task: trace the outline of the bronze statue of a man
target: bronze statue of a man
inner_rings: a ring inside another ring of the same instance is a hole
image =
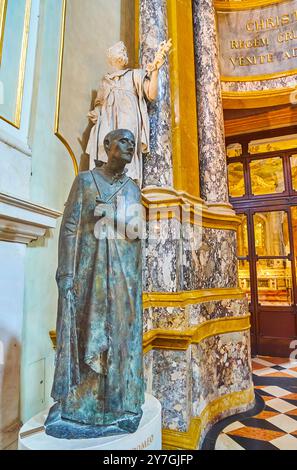
[[[139,188],[132,179],[125,174],[125,166],[132,160],[135,149],[134,135],[128,130],[119,129],[109,133],[104,140],[104,145],[109,161],[100,168],[80,173],[75,179],[66,205],[60,233],[57,278],[59,293],[57,328],[57,354],[52,396],[56,403],[51,409],[45,424],[46,433],[55,437],[72,439],[97,437],[137,431],[142,414],[141,407],[144,401],[144,392],[142,358],[142,291],[141,236],[127,236],[127,228],[130,223],[130,235],[137,232],[135,212],[131,211],[132,204],[141,206],[141,194]],[[116,227],[116,235],[112,236],[111,226]]]

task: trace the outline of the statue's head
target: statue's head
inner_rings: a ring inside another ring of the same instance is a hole
[[[118,42],[107,50],[107,56],[108,62],[112,67],[123,68],[128,65],[128,54],[127,49],[125,45],[121,40],[120,42]]]
[[[113,161],[114,164],[117,161],[122,164],[123,163],[127,164],[131,162],[134,154],[135,148],[135,139],[134,135],[130,130],[124,129],[117,129],[107,134],[104,140],[104,147],[106,152],[108,156],[108,161]]]

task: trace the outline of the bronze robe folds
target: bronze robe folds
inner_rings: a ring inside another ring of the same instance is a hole
[[[66,205],[60,233],[57,284],[67,277],[74,280],[74,288],[65,296],[60,289],[59,296],[57,327],[57,348],[56,365],[52,396],[58,404],[51,410],[46,426],[46,432],[57,437],[75,438],[88,437],[126,432],[133,432],[137,429],[141,416],[141,406],[144,401],[143,370],[142,365],[142,283],[141,242],[140,238],[130,239],[126,237],[121,239],[95,238],[94,230],[99,217],[94,215],[96,206],[107,201],[114,209],[116,222],[118,222],[118,197],[124,198],[126,210],[133,204],[141,204],[141,194],[137,185],[128,176],[122,176],[110,184],[98,169],[81,173],[76,177]],[[126,221],[131,220],[131,214],[126,216]],[[73,423],[70,431],[69,424],[65,419]]]

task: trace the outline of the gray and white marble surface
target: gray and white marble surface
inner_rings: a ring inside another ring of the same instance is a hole
[[[172,155],[171,118],[170,78],[168,58],[159,73],[159,94],[157,100],[149,105],[150,131],[150,153],[144,156],[144,169],[143,183],[144,187],[152,185],[159,186],[172,186],[173,182]],[[168,39],[167,0],[140,0],[140,62],[144,68],[148,63],[152,62],[159,45],[163,41]]]
[[[197,107],[199,139],[200,179],[201,197],[207,201],[213,203],[228,202],[227,174],[224,131],[224,125],[219,66],[218,51],[218,41],[217,37],[215,12],[213,4],[213,0],[193,0],[194,39],[195,53],[197,101]]]

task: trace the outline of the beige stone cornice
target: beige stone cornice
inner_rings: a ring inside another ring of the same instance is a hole
[[[56,227],[57,220],[62,214],[62,213],[17,197],[8,194],[0,193],[0,240],[18,243],[27,244],[39,238],[44,236],[47,229],[52,229]]]

